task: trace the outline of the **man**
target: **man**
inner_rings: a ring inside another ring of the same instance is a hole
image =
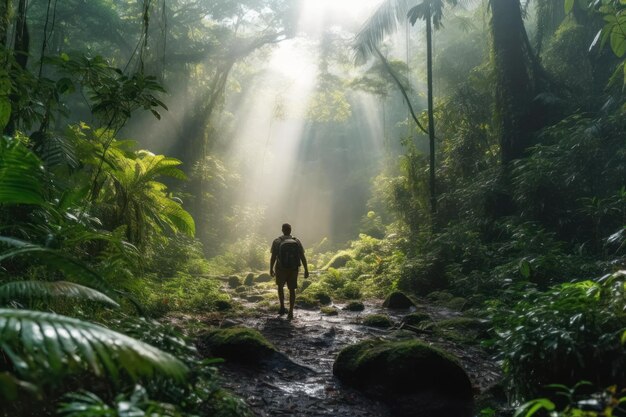
[[[278,287],[278,293],[280,304],[280,309],[279,314],[282,315],[286,313],[284,302],[284,286],[286,282],[289,292],[289,298],[290,304],[287,318],[289,320],[293,319],[293,312],[295,301],[295,291],[297,287],[297,279],[300,265],[302,264],[304,268],[304,277],[309,278],[308,266],[303,247],[300,241],[291,235],[291,225],[286,223],[282,225],[283,235],[274,240],[271,248],[270,275],[276,278],[276,283]]]

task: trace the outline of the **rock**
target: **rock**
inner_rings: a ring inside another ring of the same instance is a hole
[[[394,411],[393,415],[424,417],[471,417],[472,389],[470,380],[455,358],[443,351],[426,345],[416,340],[391,341],[367,340],[343,349],[338,355],[333,367],[334,374],[344,383],[355,387],[389,404]]]
[[[409,325],[416,325],[420,324],[424,322],[431,321],[431,318],[429,314],[421,312],[415,312],[417,313],[412,313],[405,316],[403,320],[403,322]]]
[[[228,278],[228,283],[229,287],[234,289],[235,288],[239,287],[241,285],[241,281],[240,277],[233,275]]]
[[[466,317],[457,317],[455,318],[443,320],[429,324],[425,329],[431,329],[436,334],[444,338],[458,342],[465,343],[470,343],[489,338],[490,336],[488,331],[490,326],[490,322],[481,319]]]
[[[268,282],[272,281],[272,278],[269,273],[262,273],[258,275],[255,280],[256,283]]]
[[[303,292],[311,285],[312,281],[308,279],[304,279],[300,284],[299,287],[301,292]]]
[[[304,309],[314,309],[318,308],[320,304],[319,300],[318,300],[309,294],[302,294],[296,297],[296,304],[295,302],[296,307]]]
[[[389,317],[385,315],[381,314],[373,314],[366,316],[363,320],[362,324],[366,326],[372,327],[385,328],[393,327],[393,323]]]
[[[352,311],[356,312],[363,311],[365,308],[364,304],[360,301],[350,301],[343,309],[348,311]]]
[[[248,287],[241,285],[243,286],[237,286],[239,287],[235,288],[235,292],[240,294],[245,292],[248,291]]]
[[[383,304],[383,307],[391,309],[407,309],[415,306],[415,303],[407,296],[403,293],[398,291],[395,291],[388,295]]]
[[[331,259],[327,265],[321,269],[326,270],[330,268],[340,268],[345,267],[347,263],[353,259],[353,258],[350,254],[346,252],[343,252],[336,255]]]
[[[216,310],[220,311],[224,311],[232,309],[232,305],[231,301],[222,299],[219,299],[215,301],[215,306]]]
[[[230,361],[250,364],[258,363],[271,357],[276,353],[275,347],[270,343],[256,330],[242,327],[232,327],[225,329],[216,329],[201,333],[198,337],[197,345],[198,351],[202,357],[220,357]]]
[[[263,296],[257,295],[250,295],[246,297],[246,299],[247,301],[255,303],[262,301],[264,298]]]
[[[322,307],[320,310],[320,311],[323,315],[330,316],[337,316],[339,313],[338,309],[334,307]]]
[[[252,286],[254,285],[254,281],[255,275],[252,273],[248,273],[245,278],[243,284],[247,286]]]

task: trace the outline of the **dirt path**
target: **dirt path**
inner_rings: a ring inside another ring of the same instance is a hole
[[[403,317],[411,311],[396,311],[383,309],[381,300],[366,301],[364,312],[340,311],[338,316],[324,316],[317,310],[295,309],[295,319],[291,322],[273,313],[261,313],[242,295],[239,300],[256,313],[252,317],[239,318],[235,317],[215,324],[224,326],[241,325],[257,329],[282,353],[287,356],[288,360],[279,360],[257,369],[231,363],[220,365],[224,385],[245,400],[257,416],[343,416],[382,417],[391,415],[386,406],[367,397],[358,391],[343,386],[332,374],[333,362],[339,351],[346,346],[365,339],[377,337],[391,339],[416,337],[428,344],[442,348],[456,355],[473,382],[476,393],[481,392],[495,383],[500,377],[499,368],[488,355],[476,346],[460,345],[432,334],[412,332],[400,329]],[[363,316],[376,313],[388,314],[396,324],[392,329],[378,329],[358,324]],[[420,305],[420,311],[427,311],[435,321],[457,316],[461,314],[435,305]],[[341,309],[344,305],[335,305]]]

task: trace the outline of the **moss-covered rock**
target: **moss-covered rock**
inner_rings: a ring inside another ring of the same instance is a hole
[[[340,268],[345,267],[347,263],[353,259],[352,255],[346,252],[341,252],[333,257],[328,263],[328,264],[323,267],[323,270],[326,270],[330,268]]]
[[[352,301],[349,301],[343,309],[349,311],[353,311],[357,312],[362,311],[365,309],[363,302],[356,300]]]
[[[364,317],[362,324],[366,326],[372,327],[385,328],[393,327],[393,323],[390,318],[386,315],[380,314],[371,314]]]
[[[226,311],[232,309],[233,306],[231,301],[229,300],[223,299],[219,299],[215,301],[215,306],[216,310],[221,311]]]
[[[255,279],[255,275],[252,273],[248,273],[245,278],[243,284],[247,286],[253,286],[254,284]]]
[[[228,278],[228,283],[229,287],[234,289],[235,288],[239,287],[242,284],[241,279],[239,276],[233,275]]]
[[[234,362],[249,363],[256,363],[269,358],[276,353],[275,347],[270,343],[256,330],[242,327],[233,327],[226,329],[215,329],[202,333],[198,336],[197,347],[201,356],[206,357],[220,357]]]
[[[454,310],[460,311],[464,310],[466,306],[468,303],[466,299],[462,297],[454,297],[448,301],[444,304],[447,308]]]
[[[308,279],[304,279],[299,285],[300,291],[303,292],[311,285],[312,281]]]
[[[296,297],[296,304],[295,302],[296,307],[304,309],[316,309],[320,307],[320,302],[310,294],[304,293]]]
[[[260,283],[267,282],[271,282],[272,280],[272,278],[269,273],[261,273],[256,277],[255,282]]]
[[[320,291],[313,293],[313,297],[318,300],[321,305],[327,305],[331,304],[332,300],[329,294],[321,291]]]
[[[338,309],[334,307],[326,306],[322,307],[321,307],[320,311],[323,315],[330,316],[337,316],[339,313]]]
[[[443,351],[426,345],[416,340],[391,341],[368,340],[349,346],[339,353],[333,367],[333,372],[342,382],[360,389],[390,404],[394,410],[394,415],[429,417],[463,417],[471,415],[472,387],[469,378],[453,356]]]
[[[409,325],[415,326],[416,325],[422,324],[422,323],[431,321],[431,318],[429,314],[422,312],[415,312],[417,313],[412,313],[405,316],[403,320],[403,322]]]
[[[488,321],[475,318],[463,317],[454,318],[431,323],[424,328],[432,330],[436,334],[447,339],[463,343],[470,343],[489,338],[490,336],[488,331],[490,326]]]
[[[408,296],[403,293],[399,291],[395,291],[387,296],[383,303],[383,307],[391,309],[408,309],[415,306],[415,304]]]
[[[265,299],[264,298],[264,297],[260,295],[254,294],[255,295],[250,295],[246,296],[246,300],[253,303],[257,303]]]
[[[242,285],[235,288],[235,292],[240,294],[248,291],[248,287]]]

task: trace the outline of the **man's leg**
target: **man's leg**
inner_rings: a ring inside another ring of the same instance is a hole
[[[284,282],[283,285],[278,285],[278,294],[280,305],[279,315],[280,313],[281,315],[285,313],[284,298]]]
[[[290,304],[289,308],[288,319],[292,319],[293,317],[293,312],[295,301],[296,296],[295,291],[295,289],[290,288],[289,291],[289,298]]]

